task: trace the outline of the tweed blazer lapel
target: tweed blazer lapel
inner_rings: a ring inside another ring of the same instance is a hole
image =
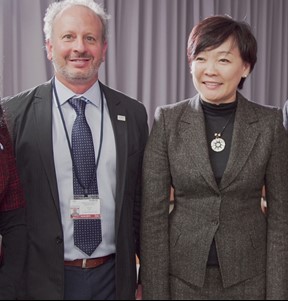
[[[198,95],[193,98],[190,101],[187,108],[184,112],[181,118],[179,126],[179,133],[187,149],[187,154],[189,154],[191,160],[195,165],[197,169],[201,174],[208,185],[218,193],[219,193],[219,189],[214,176],[209,158],[207,138],[206,139],[205,119],[203,111],[201,105],[199,95]]]
[[[43,165],[47,175],[48,181],[50,185],[51,191],[56,208],[60,219],[61,217],[58,192],[56,176],[53,153],[52,125],[52,89],[51,82],[49,82],[39,88],[35,95],[34,107],[35,117],[35,121],[36,125],[35,129],[40,156],[41,156]]]
[[[249,106],[249,101],[245,99],[242,95],[238,93],[238,105],[235,118],[233,135],[232,140],[232,144],[229,158],[226,169],[222,178],[220,185],[220,190],[222,190],[229,186],[235,179],[240,172],[242,168],[246,162],[253,148],[260,133],[257,127],[258,119],[253,107]]]

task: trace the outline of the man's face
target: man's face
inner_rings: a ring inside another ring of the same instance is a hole
[[[98,72],[101,64],[105,59],[107,47],[107,43],[103,41],[103,26],[100,19],[93,11],[86,7],[82,6],[76,6],[66,9],[57,15],[54,21],[51,39],[47,41],[46,46],[48,59],[52,61],[55,69],[55,75],[65,86],[84,85],[92,86],[98,79]]]

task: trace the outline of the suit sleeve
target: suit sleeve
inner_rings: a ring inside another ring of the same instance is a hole
[[[268,223],[267,244],[267,272],[266,300],[288,300],[288,245],[288,161],[288,142],[287,135],[283,126],[282,113],[280,110],[275,122],[273,146],[271,156],[267,166],[266,175],[266,193],[268,209],[268,214],[267,219]]]
[[[140,127],[141,144],[142,146],[139,163],[138,170],[137,180],[135,202],[134,204],[133,221],[134,230],[136,243],[136,253],[139,259],[140,257],[140,227],[141,211],[142,189],[142,174],[143,158],[144,152],[148,137],[149,132],[147,120],[147,115],[146,111],[143,106],[143,114],[141,114],[142,119]]]
[[[169,207],[169,199],[171,182],[166,135],[165,122],[163,111],[157,108],[154,122],[144,155],[143,170],[143,191],[142,206],[141,229],[141,272],[143,291],[143,299],[152,300],[165,300],[169,299],[169,244],[168,229]]]

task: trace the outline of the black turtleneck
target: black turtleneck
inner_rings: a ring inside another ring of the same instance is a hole
[[[211,165],[217,184],[220,185],[221,180],[225,171],[229,157],[231,148],[235,117],[237,106],[237,101],[227,104],[222,104],[218,105],[205,102],[206,101],[201,100],[201,103],[205,118],[206,132],[207,140],[208,144],[209,156]],[[216,152],[212,150],[211,145],[212,140],[215,138],[215,133],[222,133],[221,138],[224,139],[226,145],[224,150],[221,152]],[[208,259],[208,265],[219,265],[217,252],[214,238],[213,240]],[[224,126],[226,128],[223,130]]]
[[[212,168],[217,183],[219,186],[227,164],[229,158],[232,140],[236,108],[237,108],[237,102],[232,102],[234,103],[216,105],[205,102],[202,99],[201,102],[205,118],[207,140],[208,144],[209,155]],[[215,133],[221,133],[221,132],[225,126],[225,128],[221,136],[224,140],[226,145],[225,149],[221,152],[216,152],[212,150],[211,145],[212,140],[215,138]]]

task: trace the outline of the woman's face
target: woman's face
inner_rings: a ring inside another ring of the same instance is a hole
[[[236,101],[236,94],[238,85],[242,77],[247,77],[250,70],[250,65],[244,62],[241,57],[238,47],[234,42],[234,38],[229,38],[217,48],[209,50],[206,50],[198,54],[192,62],[191,67],[191,73],[193,78],[193,82],[195,87],[204,101],[217,104],[224,103],[230,103]]]

